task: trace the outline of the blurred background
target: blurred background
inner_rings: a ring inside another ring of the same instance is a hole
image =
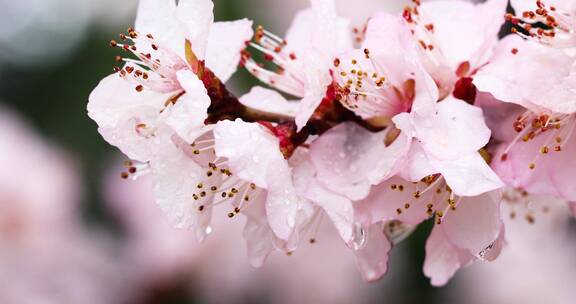
[[[422,273],[425,240],[432,226],[423,225],[409,238],[393,250],[389,274],[377,283],[365,284],[356,270],[352,254],[336,239],[331,227],[321,227],[317,244],[304,246],[292,256],[273,256],[262,269],[253,269],[248,264],[239,231],[240,219],[217,218],[215,226],[220,227],[203,246],[195,244],[191,235],[171,228],[151,198],[150,181],[144,178],[132,183],[119,178],[124,160],[118,151],[103,141],[94,123],[86,116],[86,105],[89,93],[103,77],[112,72],[116,51],[108,47],[108,42],[133,24],[137,0],[0,0],[0,303],[100,303],[104,304],[173,303],[512,303],[576,303],[576,292],[571,283],[576,281],[576,244],[569,234],[574,232],[574,224],[561,203],[531,226],[522,220],[510,221],[508,242],[512,244],[497,262],[462,269],[445,288],[432,288]],[[230,20],[247,17],[279,34],[283,34],[297,11],[307,6],[308,0],[215,0],[216,20]],[[375,10],[399,12],[406,3],[400,0],[337,0],[340,13],[359,25]],[[235,77],[232,90],[238,95],[248,91],[253,79],[241,71]]]

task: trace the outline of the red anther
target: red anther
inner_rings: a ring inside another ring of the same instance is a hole
[[[477,89],[473,83],[473,79],[469,77],[464,77],[459,79],[455,85],[454,93],[453,94],[455,98],[463,100],[470,104],[474,104],[477,92]]]
[[[518,132],[518,133],[523,131],[525,127],[525,125],[520,121],[516,121],[513,123],[513,127],[516,132]]]

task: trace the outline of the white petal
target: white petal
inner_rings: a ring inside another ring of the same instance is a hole
[[[244,95],[239,99],[242,104],[251,108],[261,111],[293,117],[297,114],[299,107],[299,103],[294,101],[287,101],[282,95],[276,91],[257,86],[252,88],[250,92]]]
[[[174,0],[140,0],[135,24],[135,28],[142,35],[152,34],[156,44],[169,49],[181,56],[184,56],[184,42],[186,38],[185,32],[176,18],[176,5]]]
[[[206,54],[206,65],[223,83],[227,82],[234,72],[236,71],[241,58],[241,52],[246,46],[245,42],[251,39],[253,34],[252,25],[252,21],[245,19],[227,22],[217,22],[212,25],[208,39]]]
[[[179,0],[179,1],[176,11],[176,16],[183,26],[186,37],[192,44],[192,48],[196,56],[201,60],[205,58],[205,54],[208,43],[208,39],[214,19],[213,10],[213,4],[212,0]],[[181,41],[181,50],[183,50],[185,41]]]
[[[243,180],[255,183],[258,187],[268,190],[268,195],[266,206],[266,211],[269,223],[275,234],[281,239],[289,240],[296,225],[296,214],[300,203],[293,185],[291,170],[279,149],[279,140],[258,123],[247,123],[240,120],[235,121],[220,121],[214,129],[216,156],[227,158],[229,166],[234,174]]]
[[[261,267],[271,252],[275,250],[274,243],[275,237],[266,219],[265,203],[266,195],[262,194],[255,200],[251,201],[249,206],[241,212],[247,217],[245,226],[243,231],[243,235],[246,241],[247,247],[247,252],[250,262],[253,267]]]
[[[150,107],[161,110],[164,102],[169,96],[165,94],[161,94],[150,90],[144,90],[138,93],[135,89],[137,84],[121,77],[117,73],[108,76],[102,80],[89,96],[89,102],[87,107],[90,118],[97,122],[100,127],[112,127],[116,125],[122,117],[129,113],[133,113],[134,109],[140,107]]]
[[[173,224],[178,228],[193,228],[198,239],[201,240],[207,234],[206,229],[208,228],[211,215],[210,212],[199,211],[193,200],[193,194],[198,193],[197,185],[205,179],[205,169],[201,167],[192,159],[174,145],[167,144],[155,158],[150,163],[154,185],[154,192],[157,203]]]
[[[301,55],[312,46],[322,53],[326,55],[336,54],[352,48],[353,44],[349,19],[337,17],[334,5],[333,0],[316,0],[312,2],[312,8],[300,11],[296,16],[289,29],[286,35],[286,39],[288,43],[287,50],[294,52],[298,55]]]
[[[287,163],[280,151],[278,139],[262,126],[256,123],[248,123],[238,120],[234,121],[220,121],[216,126],[214,130],[215,138],[215,149],[218,157],[223,157],[228,159],[228,165],[231,169],[233,174],[247,181],[251,181],[261,188],[268,189],[267,176],[267,171],[274,170],[279,166],[287,168]]]
[[[177,73],[178,80],[185,91],[185,95],[181,96],[170,110],[170,113],[165,122],[176,131],[179,136],[189,143],[193,142],[203,130],[204,122],[208,115],[207,110],[211,103],[210,99],[203,83],[195,74],[188,70],[182,70]]]
[[[301,59],[304,63],[305,82],[304,89],[305,93],[302,100],[300,102],[300,107],[296,116],[295,121],[297,126],[297,130],[300,131],[307,123],[309,119],[321,103],[325,96],[329,86],[332,84],[332,78],[330,74],[329,65],[327,58],[314,51],[310,51],[305,53]]]

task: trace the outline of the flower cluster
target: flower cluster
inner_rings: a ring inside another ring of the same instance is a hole
[[[510,218],[521,214],[531,223],[540,211],[530,205],[531,196],[547,195],[576,202],[576,185],[571,175],[576,169],[576,141],[572,136],[576,123],[576,18],[576,1],[512,0],[516,14],[506,13],[508,0],[490,0],[481,4],[452,0],[423,2],[416,0],[400,14],[375,12],[362,28],[353,28],[350,21],[337,15],[334,0],[311,0],[311,7],[297,14],[284,39],[245,19],[214,23],[212,0],[141,0],[135,26],[109,44],[127,54],[116,58],[123,66],[100,82],[89,98],[88,115],[98,123],[100,134],[129,158],[122,178],[134,178],[150,174],[157,203],[176,227],[190,229],[200,242],[219,227],[211,227],[212,216],[246,217],[243,235],[252,264],[259,267],[273,250],[291,254],[303,242],[315,243],[319,222],[328,219],[356,257],[358,267],[366,280],[377,280],[387,272],[389,251],[422,223],[431,219],[434,226],[427,242],[424,272],[434,285],[444,285],[459,268],[479,260],[488,262],[497,258],[506,242],[500,203],[512,204]],[[255,87],[239,98],[224,85],[239,67],[246,70],[267,87]],[[513,30],[502,34],[506,24]]]

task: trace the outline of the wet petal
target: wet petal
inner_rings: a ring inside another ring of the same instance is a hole
[[[449,281],[458,269],[470,263],[474,258],[467,250],[459,248],[451,244],[449,240],[439,225],[436,225],[432,231],[426,243],[426,257],[424,263],[424,274],[431,279],[431,284],[434,286],[443,286]]]
[[[392,246],[384,233],[381,224],[373,224],[368,230],[368,238],[365,247],[355,252],[357,264],[361,272],[363,277],[366,281],[373,282],[381,278],[388,271],[388,264],[389,252]]]
[[[203,131],[204,122],[208,115],[207,111],[211,101],[205,88],[202,82],[195,74],[188,70],[182,70],[177,73],[178,80],[184,89],[186,93],[179,98],[170,110],[170,113],[165,122],[176,131],[178,135],[182,137],[186,142],[192,143]]]
[[[319,180],[329,189],[353,200],[358,200],[367,197],[371,184],[375,184],[393,174],[396,166],[404,155],[408,147],[406,139],[401,135],[390,147],[385,147],[385,140],[388,131],[373,133],[353,123],[343,123],[325,133],[312,143],[310,151],[312,161],[316,167]]]
[[[241,52],[246,46],[246,41],[250,40],[253,34],[252,25],[252,21],[245,19],[227,22],[217,22],[212,25],[207,43],[206,58],[206,65],[223,83],[227,82],[234,72],[236,71],[241,58]]]
[[[213,2],[210,0],[180,0],[176,10],[175,15],[180,22],[180,26],[184,25],[183,30],[186,34],[185,36],[192,44],[192,48],[196,56],[201,60],[205,58],[205,54],[208,43],[208,38],[210,34],[212,25],[214,21],[213,8]],[[181,41],[181,46],[178,50],[183,50],[184,45],[184,41]],[[182,51],[178,54],[184,54],[184,52]]]
[[[422,143],[423,149],[428,153],[439,159],[448,159],[460,157],[461,155],[477,151],[486,145],[490,138],[491,132],[486,125],[484,119],[482,111],[480,108],[472,106],[463,101],[452,98],[447,98],[438,104],[436,114],[418,119],[414,119],[414,125],[416,136]]]
[[[437,171],[443,175],[447,183],[456,194],[464,196],[473,196],[501,188],[505,185],[489,166],[479,153],[471,153],[460,158],[451,160],[441,160],[429,156],[430,163]]]
[[[499,236],[502,224],[500,213],[501,194],[498,190],[478,196],[461,198],[455,210],[448,211],[442,221],[441,228],[451,244],[459,248],[468,250],[472,255],[476,256],[486,248],[492,245]]]
[[[257,86],[256,86],[251,89],[251,91],[240,98],[241,103],[251,108],[266,112],[294,117],[297,113],[299,108],[298,102],[286,100],[281,94],[276,91]]]

